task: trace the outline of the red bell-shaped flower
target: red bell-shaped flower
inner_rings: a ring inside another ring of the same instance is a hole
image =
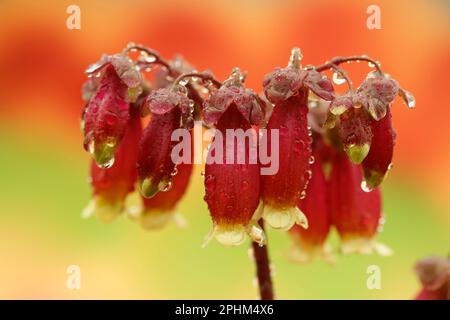
[[[142,77],[133,64],[124,55],[115,55],[113,56],[105,56],[97,63],[90,66],[86,72],[91,76],[99,77],[101,79],[88,81],[83,88],[83,97],[89,99],[88,103],[83,115],[84,146],[87,151],[93,154],[94,159],[99,166],[106,169],[114,164],[114,155],[125,133],[129,117],[130,102],[134,102],[137,98],[141,91],[141,87]]]
[[[223,245],[239,245],[245,240],[247,234],[255,241],[264,244],[265,238],[263,230],[260,228],[254,215],[259,203],[260,193],[260,167],[256,156],[257,133],[250,124],[259,124],[264,118],[264,105],[256,94],[252,91],[243,87],[241,75],[239,70],[234,70],[232,76],[205,103],[204,117],[216,125],[216,131],[210,148],[207,157],[205,169],[205,198],[214,226],[207,240],[213,236]]]
[[[122,142],[118,148],[115,155],[115,165],[110,168],[101,168],[97,166],[94,160],[92,160],[91,169],[91,183],[93,190],[93,198],[84,211],[82,215],[86,217],[94,214],[103,222],[110,222],[124,210],[124,202],[127,195],[134,190],[137,176],[136,165],[138,144],[142,131],[141,121],[139,115],[139,110],[134,104],[130,110],[131,112],[130,119],[127,124]]]
[[[382,255],[387,255],[391,254],[391,250],[384,245],[375,242],[375,237],[380,226],[381,212],[381,195],[379,189],[375,189],[371,192],[366,192],[361,189],[362,175],[362,171],[361,167],[350,162],[345,154],[341,153],[336,155],[332,163],[332,167],[330,177],[330,209],[332,221],[338,232],[342,241],[341,246],[342,253],[358,253],[369,254],[375,251]]]
[[[153,197],[160,191],[167,191],[171,188],[172,182],[172,174],[174,171],[176,163],[172,160],[172,150],[178,141],[172,141],[172,133],[183,125],[187,127],[187,123],[192,123],[191,118],[192,111],[190,107],[190,100],[186,95],[187,93],[184,87],[177,85],[167,88],[159,89],[151,93],[144,102],[143,108],[148,108],[151,113],[151,118],[147,126],[144,130],[142,138],[139,144],[139,150],[137,163],[140,191],[143,196],[147,198]]]
[[[293,245],[290,254],[290,258],[296,262],[304,263],[310,261],[316,256],[320,256],[329,262],[334,262],[334,258],[332,255],[332,248],[325,242],[330,230],[331,220],[329,211],[328,188],[328,184],[323,170],[323,166],[320,155],[316,151],[313,153],[315,160],[311,167],[312,171],[312,176],[305,197],[298,201],[298,206],[308,219],[309,224],[309,228],[305,229],[295,224],[289,231],[293,241]]]
[[[371,121],[371,130],[373,134],[371,147],[369,153],[362,163],[362,166],[364,170],[364,182],[367,189],[372,189],[378,187],[382,182],[387,173],[391,167],[394,149],[396,134],[392,126],[392,118],[389,106],[385,117],[378,121]]]
[[[263,219],[274,228],[285,230],[290,229],[295,222],[307,229],[308,225],[305,215],[297,208],[297,202],[306,191],[311,174],[311,139],[307,121],[309,89],[324,100],[333,100],[334,94],[331,82],[313,69],[301,69],[299,65],[300,53],[299,49],[293,49],[291,60],[288,67],[276,70],[265,76],[263,83],[264,92],[268,100],[275,104],[273,111],[266,127],[269,133],[273,130],[279,130],[279,141],[273,141],[268,133],[268,149],[273,150],[274,143],[278,143],[279,157],[279,171],[272,175],[262,175],[262,199],[264,204]]]

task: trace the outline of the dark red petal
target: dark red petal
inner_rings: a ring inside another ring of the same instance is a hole
[[[203,110],[204,120],[207,125],[214,125],[221,117],[226,110],[233,105],[238,108],[237,109],[250,124],[255,125],[259,125],[264,121],[265,111],[265,104],[253,90],[241,86],[229,85],[224,84],[221,88],[216,91],[209,99],[205,101]]]
[[[309,228],[305,230],[299,226],[295,225],[290,229],[290,233],[294,240],[294,245],[297,249],[296,252],[302,257],[298,256],[299,260],[309,260],[316,253],[322,254],[325,258],[329,257],[330,249],[326,247],[325,242],[330,230],[331,219],[329,214],[328,203],[328,187],[323,168],[320,155],[314,151],[315,162],[312,166],[312,177],[308,185],[307,192],[305,198],[298,201],[298,206],[308,219],[309,224]]]
[[[347,154],[353,163],[358,164],[362,162],[369,152],[372,139],[371,122],[363,109],[358,109],[352,108],[340,115],[340,128],[339,130],[341,141]]]
[[[387,255],[391,254],[390,249],[380,244],[374,242],[381,216],[381,195],[379,189],[375,189],[370,192],[363,191],[361,187],[362,173],[361,167],[356,165],[352,164],[344,154],[337,155],[332,164],[332,170],[330,176],[330,208],[332,223],[336,228],[342,240],[341,250],[345,253],[359,252],[362,253],[372,253],[374,250],[383,255]]]
[[[98,165],[105,167],[111,166],[114,160],[114,154],[120,142],[124,136],[129,117],[129,103],[126,102],[127,86],[123,84],[117,75],[113,67],[110,65],[106,67],[98,88],[94,95],[90,100],[84,115],[84,145],[86,150],[92,153]]]
[[[364,178],[368,187],[371,188],[375,188],[381,184],[390,167],[392,161],[395,142],[396,134],[392,126],[392,118],[389,108],[385,117],[379,121],[371,120],[371,129],[373,136],[369,153],[362,163],[364,171]]]
[[[149,198],[155,196],[157,192],[171,188],[171,173],[173,172],[175,165],[171,157],[172,148],[178,143],[175,141],[171,141],[171,136],[174,130],[178,129],[180,126],[181,112],[179,108],[174,108],[170,111],[162,115],[153,114],[147,126],[144,130],[142,138],[139,144],[139,150],[137,163],[137,167],[140,184],[140,191],[143,196]]]
[[[308,110],[307,103],[308,91],[304,89],[294,96],[284,101],[277,103],[274,109],[267,125],[268,135],[268,151],[270,155],[272,143],[277,143],[277,141],[272,141],[271,137],[270,130],[275,129],[279,129],[279,168],[277,173],[272,175],[262,175],[262,197],[265,206],[264,213],[264,217],[269,224],[273,227],[283,229],[289,229],[295,221],[295,215],[291,208],[296,208],[297,203],[302,194],[305,190],[311,175],[311,168],[310,164],[311,154],[311,141],[307,124],[307,116]],[[287,219],[278,219],[277,218],[283,216]],[[275,223],[275,220],[279,220],[281,224]]]
[[[256,130],[254,133],[250,142],[246,138],[245,151],[245,163],[239,165],[236,160],[241,149],[238,149],[238,145],[236,137],[234,139],[234,163],[226,163],[227,148],[231,145],[226,143],[226,129],[234,129],[251,130],[251,125],[237,109],[235,105],[231,105],[221,116],[216,126],[217,130],[212,146],[216,143],[218,148],[217,135],[221,133],[223,136],[223,151],[221,155],[216,147],[212,147],[208,153],[207,161],[205,169],[205,195],[204,200],[207,202],[209,211],[215,226],[215,236],[218,241],[226,245],[238,245],[244,240],[247,228],[259,203],[260,189],[260,182],[259,177],[260,171],[260,167],[257,162],[253,164],[249,161],[249,155],[250,143],[256,143]],[[222,164],[216,163],[212,163],[213,158],[222,160]]]
[[[123,203],[127,194],[133,191],[137,176],[136,166],[138,142],[142,133],[141,121],[139,115],[132,115],[127,127],[123,140],[117,150],[115,158],[115,164],[112,168],[105,169],[99,168],[92,160],[91,169],[91,182],[94,198],[85,214],[96,214],[100,220],[107,222],[119,214],[123,209]]]

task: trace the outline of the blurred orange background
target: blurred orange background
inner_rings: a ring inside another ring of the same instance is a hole
[[[319,64],[336,55],[366,54],[380,61],[384,69],[416,96],[417,107],[410,111],[398,98],[393,107],[394,123],[398,136],[393,170],[386,182],[386,202],[403,210],[396,229],[390,228],[395,249],[396,234],[400,234],[398,246],[412,253],[392,268],[391,278],[404,273],[403,291],[387,291],[375,294],[358,287],[328,291],[298,291],[280,283],[280,297],[286,298],[410,298],[418,287],[410,270],[415,259],[434,252],[444,254],[450,250],[450,131],[447,126],[450,113],[448,102],[448,76],[450,69],[450,4],[445,1],[277,1],[273,0],[255,1],[4,1],[0,3],[0,144],[2,184],[0,188],[0,298],[256,298],[250,283],[227,285],[237,267],[244,265],[251,275],[252,267],[248,261],[236,262],[236,267],[223,268],[211,277],[224,275],[223,289],[204,280],[196,289],[183,284],[184,277],[205,275],[208,265],[200,260],[182,269],[165,269],[166,264],[180,264],[176,257],[153,261],[148,257],[162,258],[150,248],[156,240],[160,247],[170,238],[172,250],[178,250],[177,241],[184,241],[183,234],[174,227],[154,237],[121,221],[113,226],[102,226],[91,221],[81,221],[79,213],[89,198],[89,187],[86,181],[89,156],[83,152],[79,121],[82,104],[80,89],[85,77],[83,70],[103,54],[120,52],[130,40],[153,48],[169,59],[179,52],[199,70],[211,69],[220,80],[226,78],[232,67],[237,66],[248,72],[247,85],[260,92],[262,76],[277,66],[285,66],[292,46],[302,49],[304,64]],[[74,293],[64,288],[65,268],[71,261],[75,256],[90,272],[86,279],[92,282],[89,289]],[[366,28],[367,8],[371,3],[381,7],[381,31]],[[66,29],[67,7],[76,3],[81,9],[81,30]],[[193,202],[202,202],[203,192],[197,175],[189,195],[180,208],[189,211]],[[209,219],[203,204],[196,204],[195,211],[186,214],[191,223],[208,227]],[[442,229],[427,228],[421,233],[409,228],[409,210],[415,210],[425,225],[428,221]],[[370,70],[365,63],[346,65],[356,84]],[[212,245],[216,256],[239,261],[246,258]],[[305,270],[298,276],[299,288],[304,278],[311,278],[314,270],[295,265],[287,273],[291,278],[294,268]],[[192,236],[192,252],[201,251],[199,244],[206,230],[202,227]],[[155,280],[156,291],[146,287],[151,272],[163,272],[160,280]],[[206,252],[201,257],[184,253],[179,259],[209,259]],[[417,248],[426,236],[433,237],[424,248]],[[320,289],[334,285],[318,279]],[[416,200],[426,204],[415,206],[408,202]],[[303,285],[315,288],[312,279]],[[325,274],[328,269],[320,265],[319,270]],[[409,248],[408,238],[415,238]],[[339,272],[329,271],[335,278]]]

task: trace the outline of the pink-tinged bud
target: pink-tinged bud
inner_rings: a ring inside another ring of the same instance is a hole
[[[415,270],[423,287],[416,297],[417,300],[450,300],[450,259],[436,256],[432,256],[424,259],[418,262],[415,267]]]
[[[270,226],[277,229],[288,230],[296,223],[307,229],[308,225],[306,217],[297,207],[297,202],[305,192],[311,175],[311,164],[313,160],[311,153],[311,139],[307,121],[309,89],[320,98],[331,101],[334,97],[333,86],[329,80],[313,69],[301,69],[299,63],[301,54],[298,48],[293,48],[291,57],[288,67],[276,69],[265,76],[263,82],[264,92],[268,100],[275,104],[272,114],[267,125],[268,132],[275,129],[279,131],[279,171],[273,175],[262,175],[262,198],[264,205],[263,218]],[[268,149],[270,154],[271,146],[278,141],[272,141],[269,133],[268,138]]]
[[[137,165],[141,195],[148,198],[154,197],[159,191],[167,192],[172,187],[172,172],[174,172],[175,164],[172,158],[172,149],[178,142],[171,139],[172,133],[183,124],[186,126],[191,115],[190,102],[185,93],[179,86],[155,90],[151,93],[144,102],[143,108],[148,108],[151,113],[151,118],[147,126],[144,130],[139,146]]]
[[[123,140],[116,152],[115,157],[115,166],[105,169],[97,166],[94,160],[92,160],[91,169],[91,183],[93,190],[93,198],[83,213],[84,218],[95,214],[100,221],[107,223],[111,221],[123,211],[125,198],[129,193],[133,191],[137,176],[136,168],[137,152],[137,147],[142,131],[141,121],[136,106],[132,106],[130,119],[127,126]]]
[[[89,67],[86,71],[90,77],[94,76],[100,79],[88,81],[83,88],[83,95],[85,99],[89,99],[89,101],[83,117],[84,145],[85,149],[92,154],[97,164],[103,168],[107,168],[113,165],[114,161],[114,155],[124,135],[129,117],[130,102],[134,102],[142,90],[141,85],[142,79],[140,74],[129,60],[124,55],[116,55],[112,56],[105,56],[97,63]]]
[[[344,254],[351,253],[356,253],[369,254],[375,251],[382,255],[391,255],[391,250],[384,245],[375,242],[375,237],[380,226],[381,212],[381,195],[379,189],[375,189],[371,192],[366,192],[361,189],[362,173],[361,167],[350,162],[348,158],[343,154],[337,154],[332,163],[332,170],[330,176],[330,211],[333,225],[336,227],[341,239],[341,249]]]
[[[246,238],[246,233],[255,241],[264,244],[265,238],[264,233],[257,223],[257,219],[252,219],[259,203],[260,191],[260,167],[257,161],[251,163],[249,159],[249,149],[251,145],[255,146],[257,134],[248,121],[235,106],[231,105],[221,116],[216,126],[216,133],[207,157],[205,169],[205,195],[204,199],[207,203],[210,214],[214,224],[213,230],[209,237],[214,236],[221,244],[229,246],[240,245]],[[234,135],[232,147],[230,139],[226,139],[226,129],[253,130],[247,140],[243,149],[239,145],[238,138]],[[227,163],[227,156],[232,151],[234,155],[234,163]],[[243,152],[245,153],[245,161],[241,163],[236,162]]]
[[[373,134],[372,142],[370,150],[367,156],[362,163],[362,166],[364,170],[364,183],[367,189],[372,189],[378,187],[382,182],[385,176],[391,167],[396,135],[395,131],[392,126],[392,117],[389,108],[388,108],[386,116],[378,121],[371,121],[371,130]]]
[[[313,259],[314,257],[319,256],[331,263],[334,262],[331,247],[325,242],[330,230],[331,220],[328,205],[328,187],[323,168],[320,155],[316,152],[314,152],[315,161],[312,166],[312,176],[305,197],[298,201],[298,206],[305,215],[309,223],[309,228],[305,229],[295,224],[289,231],[294,243],[290,253],[290,257],[293,261],[301,263],[307,262]]]
[[[397,81],[386,76],[377,75],[369,77],[363,81],[358,89],[357,88],[355,99],[358,105],[362,105],[376,121],[381,120],[386,114],[388,106],[391,104],[399,92],[399,85]]]
[[[369,152],[372,140],[371,122],[372,122],[366,112],[360,108],[360,109],[351,108],[346,112],[340,115],[340,127],[339,131],[341,140],[345,151],[350,159],[355,164],[360,164],[365,158]]]

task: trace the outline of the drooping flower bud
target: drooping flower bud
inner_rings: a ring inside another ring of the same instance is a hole
[[[380,120],[371,122],[371,130],[373,134],[371,148],[367,156],[362,163],[362,166],[364,170],[364,182],[365,188],[370,190],[379,186],[383,180],[388,171],[391,167],[396,135],[395,131],[392,126],[392,117],[388,106],[386,116]]]
[[[332,222],[339,234],[341,239],[341,250],[344,254],[351,253],[358,253],[369,254],[375,251],[382,255],[387,255],[391,254],[391,250],[384,245],[375,242],[375,237],[379,228],[381,219],[381,195],[379,189],[375,189],[371,192],[365,192],[361,189],[362,173],[361,167],[350,162],[346,155],[341,153],[336,155],[332,163],[332,168],[330,176],[330,206]]]
[[[113,56],[105,56],[97,63],[89,67],[86,71],[90,76],[100,77],[100,81],[90,81],[84,86],[83,91],[84,98],[89,100],[86,110],[83,117],[84,145],[85,149],[92,154],[97,164],[104,168],[112,166],[114,162],[114,155],[125,133],[129,117],[130,102],[134,102],[137,98],[141,91],[141,87],[142,77],[131,62],[124,55],[115,55]]]
[[[298,206],[306,216],[309,223],[309,229],[305,229],[295,224],[289,231],[293,241],[293,246],[290,253],[290,257],[293,261],[301,263],[308,262],[317,256],[321,256],[325,260],[331,263],[334,262],[331,247],[325,242],[330,230],[331,220],[329,211],[328,190],[328,186],[323,169],[323,165],[321,161],[321,157],[316,150],[314,156],[315,160],[311,167],[312,171],[312,177],[308,186],[307,192],[304,198],[299,200]]]
[[[101,168],[97,166],[94,160],[92,160],[91,169],[91,183],[93,190],[93,198],[83,212],[84,218],[95,214],[101,222],[107,223],[111,221],[123,211],[125,198],[129,193],[133,191],[137,176],[136,166],[138,142],[142,133],[142,127],[138,109],[134,104],[130,109],[131,114],[125,132],[122,142],[116,151],[115,160],[115,165],[110,168]]]
[[[210,124],[216,124],[216,131],[210,148],[208,152],[205,169],[205,198],[214,226],[207,240],[213,236],[222,244],[230,246],[242,244],[247,234],[255,241],[262,245],[266,242],[264,232],[257,223],[258,218],[254,215],[258,207],[260,195],[260,169],[256,153],[257,134],[255,129],[252,129],[251,124],[259,124],[264,118],[264,106],[257,95],[251,90],[243,87],[240,71],[235,68],[230,79],[225,82],[205,103],[204,114],[205,121]]]
[[[436,256],[431,256],[420,261],[416,264],[415,269],[423,288],[416,297],[417,300],[450,300],[450,259]]]
[[[171,173],[174,171],[175,163],[172,158],[172,150],[178,141],[171,141],[172,133],[182,125],[187,126],[192,124],[191,117],[190,100],[187,98],[185,88],[181,86],[177,85],[172,87],[155,90],[148,96],[144,102],[143,108],[148,108],[151,113],[151,118],[147,126],[144,130],[139,146],[137,165],[139,179],[140,191],[143,196],[147,198],[153,197],[160,191],[166,192],[171,189],[172,181]]]
[[[305,215],[297,208],[297,203],[301,196],[306,190],[311,174],[311,139],[307,121],[309,89],[324,100],[331,100],[334,96],[334,91],[330,81],[314,70],[301,69],[299,65],[300,51],[294,48],[290,63],[286,68],[278,69],[266,75],[263,82],[264,92],[268,100],[275,104],[272,114],[266,127],[268,131],[279,130],[279,169],[275,175],[262,175],[262,199],[264,203],[263,219],[274,228],[285,230],[290,229],[295,222],[307,228],[308,224]],[[271,150],[272,145],[278,141],[272,141],[270,133],[268,139],[268,149]]]

